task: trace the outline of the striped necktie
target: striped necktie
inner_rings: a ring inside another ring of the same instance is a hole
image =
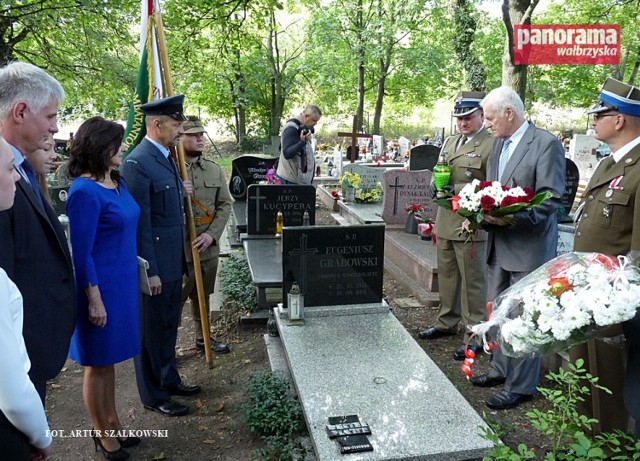
[[[504,172],[506,165],[508,162],[510,154],[510,145],[512,141],[508,139],[504,141],[499,161],[499,165],[498,174],[497,180],[500,181]]]

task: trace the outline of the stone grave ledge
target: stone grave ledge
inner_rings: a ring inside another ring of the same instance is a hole
[[[384,221],[381,216],[382,214],[382,203],[372,204],[362,204],[351,202],[345,202],[340,200],[337,202],[340,209],[340,215],[350,223],[355,225],[370,224],[384,224]]]
[[[342,316],[368,314],[374,314],[385,313],[389,311],[390,307],[384,300],[382,303],[374,303],[354,305],[337,305],[317,307],[318,306],[308,307],[304,306],[304,318],[316,318],[334,316]]]
[[[392,262],[408,276],[429,292],[438,292],[437,266],[437,259],[436,248],[431,240],[421,240],[417,234],[408,234],[402,230],[387,228],[385,234],[385,258]]]
[[[480,428],[487,428],[486,424],[443,373],[389,311],[362,315],[315,317],[305,317],[305,326],[288,326],[276,311],[276,319],[287,362],[301,403],[318,461],[353,460],[435,460],[439,461],[480,460],[492,444],[480,436]],[[370,425],[372,433],[368,438],[375,451],[341,456],[336,442],[328,438],[325,427],[330,416],[341,416],[355,414]]]

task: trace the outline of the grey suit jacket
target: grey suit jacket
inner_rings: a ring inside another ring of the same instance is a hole
[[[558,231],[556,210],[560,205],[560,201],[565,185],[565,159],[563,146],[554,135],[545,130],[538,129],[531,123],[511,156],[505,168],[501,182],[510,187],[518,186],[531,188],[536,194],[545,191],[553,192],[555,197],[530,210],[518,212],[514,216],[514,224],[498,231],[489,233],[487,248],[487,263],[497,264],[505,270],[513,272],[530,272],[557,255]],[[491,181],[498,180],[498,165],[504,139],[495,139],[487,177]]]
[[[149,262],[148,276],[160,276],[161,282],[169,282],[181,280],[186,264],[183,251],[184,227],[182,183],[174,163],[165,157],[155,145],[145,138],[127,157],[119,169],[131,194],[139,205],[141,210],[137,234],[138,254]]]

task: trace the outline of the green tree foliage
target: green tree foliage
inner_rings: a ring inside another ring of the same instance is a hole
[[[76,112],[93,114],[97,112],[109,115],[121,114],[126,102],[122,89],[134,87],[137,55],[136,46],[137,38],[131,34],[131,17],[139,17],[139,3],[121,0],[98,1],[82,0],[13,0],[0,2],[0,66],[15,59],[33,63],[46,69],[62,83],[68,95],[65,107],[73,107]]]

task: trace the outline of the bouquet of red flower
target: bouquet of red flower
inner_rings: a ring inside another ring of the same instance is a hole
[[[482,181],[475,179],[470,183],[464,186],[459,194],[444,200],[436,200],[437,204],[449,209],[466,218],[459,233],[466,236],[469,241],[478,229],[495,230],[495,227],[484,221],[485,214],[496,217],[502,217],[537,206],[554,195],[550,191],[534,194],[532,190],[528,188],[515,187],[509,188],[496,181]]]

